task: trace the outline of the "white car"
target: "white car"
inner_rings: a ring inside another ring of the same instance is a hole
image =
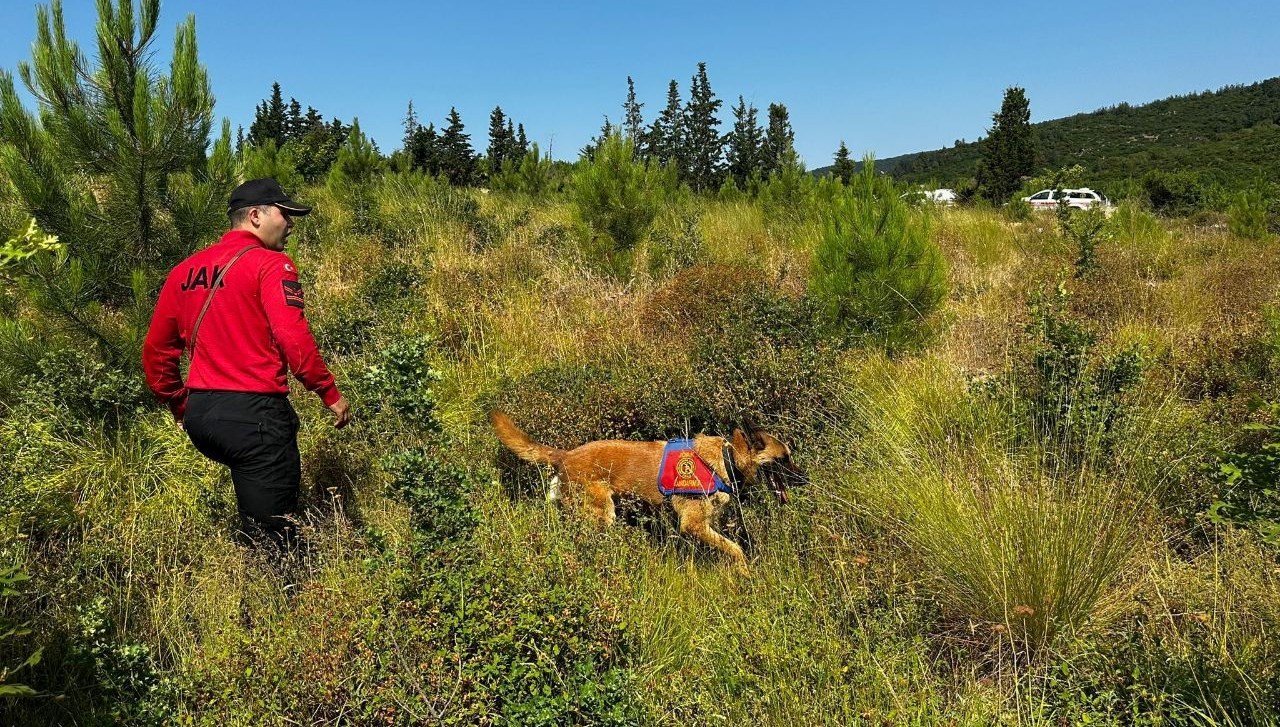
[[[1112,207],[1111,202],[1102,194],[1086,187],[1077,189],[1043,190],[1022,199],[1030,204],[1034,210],[1053,210],[1057,208],[1060,199],[1065,198],[1068,207],[1084,210],[1097,206],[1107,210]]]
[[[901,198],[915,201],[930,202],[934,204],[945,206],[950,206],[958,203],[958,196],[954,190],[946,188],[931,190],[920,190],[904,193]]]

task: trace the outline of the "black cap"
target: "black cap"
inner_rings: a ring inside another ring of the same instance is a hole
[[[231,194],[228,209],[228,213],[244,207],[262,205],[274,205],[292,216],[302,216],[311,212],[312,208],[295,202],[287,196],[278,182],[269,178],[262,178],[248,181],[237,187]]]

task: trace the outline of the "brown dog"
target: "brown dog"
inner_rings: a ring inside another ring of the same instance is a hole
[[[666,441],[645,442],[614,440],[592,441],[571,450],[563,450],[536,443],[501,412],[493,411],[490,416],[498,438],[521,459],[534,463],[551,465],[556,471],[557,479],[582,490],[587,510],[605,527],[615,520],[615,496],[635,497],[655,506],[661,506],[666,497],[659,491],[658,480]],[[782,502],[786,501],[786,478],[802,485],[807,478],[790,460],[790,448],[764,431],[753,431],[756,447],[740,429],[729,439],[698,434],[693,441],[693,450],[723,481],[736,487],[758,481],[764,466],[777,465],[778,476],[772,478],[772,488]],[[669,499],[678,517],[681,532],[694,537],[729,556],[739,568],[745,570],[746,558],[740,546],[714,530],[713,526],[731,498],[724,491],[705,496],[672,495]],[[552,500],[558,498],[557,481],[553,480]]]

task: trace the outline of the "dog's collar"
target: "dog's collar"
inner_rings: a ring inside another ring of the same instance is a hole
[[[735,491],[739,491],[743,481],[743,476],[741,471],[737,466],[732,445],[727,441],[722,448],[722,458],[723,464],[728,480],[728,485]]]

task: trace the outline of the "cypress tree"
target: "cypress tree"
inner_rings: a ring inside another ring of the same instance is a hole
[[[697,191],[718,189],[723,171],[723,139],[718,130],[720,122],[716,114],[723,103],[713,95],[706,72],[706,62],[699,62],[697,73],[692,77],[690,97],[684,111],[686,162],[685,170],[687,179],[692,187]]]
[[[505,134],[505,141],[506,147],[505,156],[505,160],[513,165],[517,165],[522,159],[525,152],[521,145],[520,141],[516,134],[513,122],[508,116]]]
[[[768,177],[781,172],[786,165],[789,158],[794,156],[794,134],[789,121],[789,115],[785,105],[778,103],[771,103],[768,108],[768,126],[765,137],[763,158],[761,168],[763,176]]]
[[[856,173],[856,165],[852,160],[848,149],[843,139],[840,144],[839,148],[834,157],[834,163],[832,171],[833,176],[839,179],[846,185],[850,184],[854,174]]]
[[[764,131],[758,124],[757,117],[758,112],[755,106],[746,104],[744,98],[740,95],[739,103],[733,110],[735,122],[726,144],[727,172],[738,188],[745,188],[752,174],[760,169],[763,155]]]
[[[1034,132],[1030,124],[1029,102],[1022,87],[1010,87],[1005,91],[1000,111],[993,115],[993,125],[981,145],[982,155],[977,174],[979,188],[984,197],[995,203],[1005,203],[1020,186],[1022,178],[1033,173],[1036,154]]]

